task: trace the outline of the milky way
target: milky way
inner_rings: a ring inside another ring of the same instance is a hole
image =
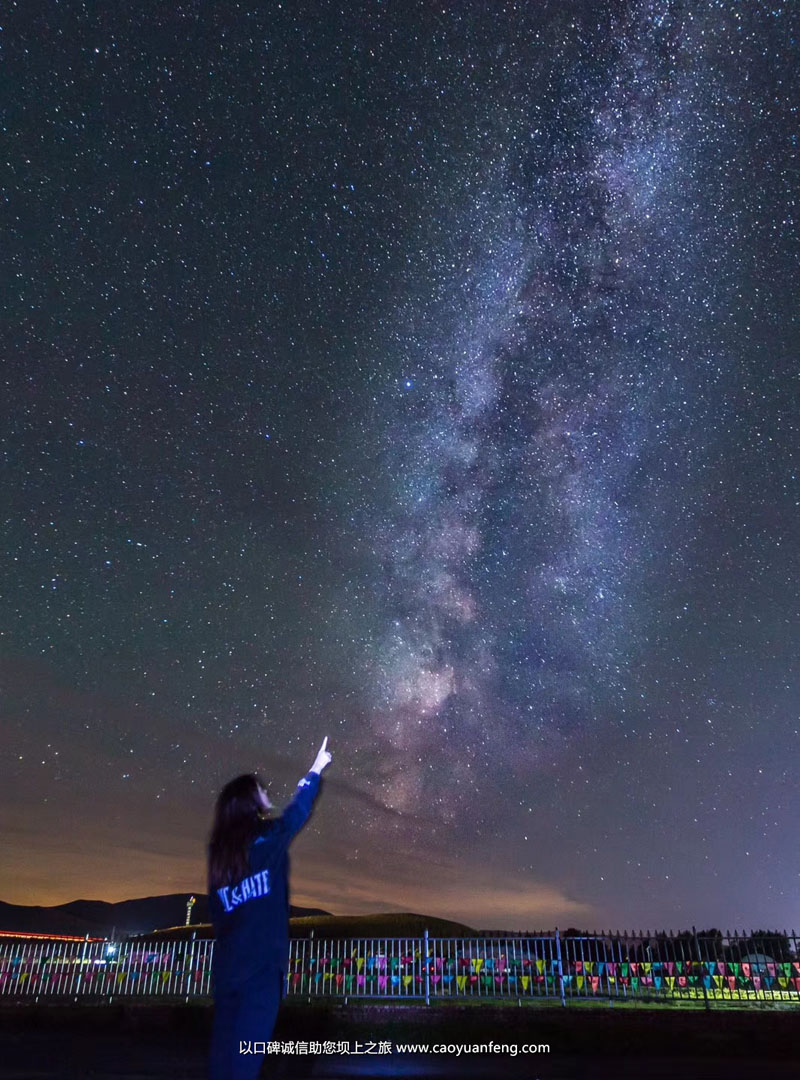
[[[3,898],[40,902],[201,888],[204,833],[215,790],[235,771],[260,768],[280,802],[328,734],[334,754],[325,803],[297,850],[297,897],[341,911],[405,907],[496,926],[635,921],[677,925],[791,921],[795,890],[798,589],[796,207],[796,15],[788,4],[663,2],[515,4],[303,6],[207,12],[153,6],[104,15],[12,12],[4,28],[7,167],[4,182],[4,446],[7,488],[2,601],[3,749],[14,766],[4,797],[21,823],[5,840]]]
[[[415,342],[418,355],[401,387],[406,399],[424,394],[423,418],[409,424],[402,409],[390,431],[397,453],[398,511],[384,540],[388,612],[395,616],[381,645],[381,687],[375,731],[401,753],[403,763],[389,789],[389,804],[410,810],[425,792],[432,750],[446,744],[457,786],[444,792],[436,775],[427,787],[439,806],[448,809],[453,798],[473,799],[475,762],[497,781],[487,759],[514,746],[530,768],[553,754],[575,725],[607,722],[646,639],[642,600],[654,561],[669,559],[648,507],[662,476],[643,463],[664,449],[690,460],[713,438],[702,397],[724,378],[729,357],[710,337],[723,292],[737,283],[736,222],[725,220],[722,198],[698,165],[706,141],[723,137],[730,100],[713,82],[706,31],[662,4],[645,4],[610,22],[601,36],[586,35],[588,62],[556,68],[541,100],[521,99],[519,115],[505,122],[526,132],[528,147],[501,143],[491,167],[506,191],[484,191],[464,212],[482,242],[500,249],[498,257],[485,257],[474,239],[476,267],[459,267],[443,288],[444,335]],[[722,262],[724,281],[709,279],[708,266]]]

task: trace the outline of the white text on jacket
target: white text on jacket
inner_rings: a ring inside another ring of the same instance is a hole
[[[217,890],[220,899],[226,912],[231,912],[237,906],[249,900],[266,895],[270,892],[269,870],[265,870],[244,879],[235,886],[226,886]]]

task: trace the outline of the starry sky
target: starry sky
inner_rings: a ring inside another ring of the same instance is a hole
[[[333,761],[316,815],[294,847],[293,901],[343,913],[413,909],[490,928],[797,927],[800,726],[797,243],[798,10],[782,0],[407,2],[84,5],[8,5],[2,21],[2,487],[0,899],[33,905],[204,890],[204,848],[216,791],[237,772],[259,770],[280,805],[329,735]]]

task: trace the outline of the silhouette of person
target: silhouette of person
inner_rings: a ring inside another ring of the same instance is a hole
[[[289,948],[289,844],[307,821],[321,785],[321,773],[331,760],[326,737],[309,772],[300,781],[295,795],[280,817],[266,817],[272,806],[257,775],[241,775],[224,786],[217,799],[208,848],[208,878],[209,906],[216,939],[212,967],[212,989],[215,1007],[209,1062],[209,1080],[246,1080],[257,1077],[263,1061],[264,1044],[270,1040],[280,1003],[285,995]]]

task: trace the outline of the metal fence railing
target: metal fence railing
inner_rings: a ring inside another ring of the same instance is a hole
[[[697,1003],[701,1005],[781,1002],[800,1005],[800,952],[796,932],[759,932],[748,934],[698,933],[694,931],[679,934],[611,933],[575,936],[555,933],[523,937],[447,938],[422,937],[366,939],[292,939],[287,974],[287,994],[296,998],[385,999],[421,999],[552,1000],[562,1003],[595,999]],[[29,999],[200,999],[210,997],[214,941],[195,937],[181,940],[145,941],[113,941],[0,940],[0,998]]]
[[[65,997],[83,998],[92,997],[203,997],[211,994],[210,976],[214,942],[205,938],[153,943],[99,941],[0,941],[0,999],[11,996],[16,998]]]

